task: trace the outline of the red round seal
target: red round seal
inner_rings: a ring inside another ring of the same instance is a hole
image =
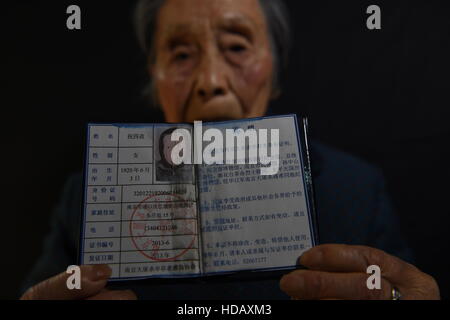
[[[133,245],[141,254],[151,260],[163,262],[168,261],[174,261],[182,256],[192,249],[197,238],[197,221],[195,216],[195,212],[189,217],[189,210],[192,210],[193,202],[185,200],[180,195],[168,194],[161,195],[150,195],[143,199],[134,209],[130,218],[129,231]],[[172,242],[174,236],[183,236],[188,237],[187,246],[180,248],[174,248]],[[160,206],[172,213],[168,216],[160,215],[155,215]],[[165,246],[165,250],[160,248]]]

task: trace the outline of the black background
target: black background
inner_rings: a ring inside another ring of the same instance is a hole
[[[311,133],[314,138],[364,159],[382,168],[386,176],[390,194],[401,220],[402,228],[416,254],[416,266],[437,278],[443,298],[449,298],[450,268],[448,231],[450,210],[448,206],[450,171],[450,125],[450,25],[448,1],[313,1],[287,1],[291,13],[295,42],[288,73],[284,79],[283,94],[272,106],[279,113],[295,112],[310,117]],[[162,122],[161,114],[150,109],[140,95],[146,80],[145,57],[140,53],[134,37],[131,21],[133,1],[66,1],[42,2],[5,1],[0,4],[1,68],[2,80],[0,101],[2,120],[2,181],[0,298],[17,298],[19,285],[41,251],[42,239],[49,230],[49,217],[68,174],[82,169],[84,125],[87,121],[142,122]],[[69,31],[66,27],[66,7],[77,3],[82,9],[82,31]],[[366,27],[366,8],[371,4],[378,4],[382,11],[382,30],[369,31]]]

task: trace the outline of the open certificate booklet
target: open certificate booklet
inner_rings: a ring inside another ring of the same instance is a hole
[[[83,213],[80,244],[80,264],[108,264],[113,270],[111,280],[120,280],[156,277],[162,278],[203,276],[244,271],[263,271],[295,268],[296,260],[302,253],[316,244],[315,217],[307,138],[306,118],[299,123],[295,115],[286,115],[233,121],[186,124],[89,124],[87,137]],[[191,150],[184,150],[177,154],[197,159],[176,165],[172,155],[183,139],[190,143]],[[174,139],[172,135],[179,128],[193,136]],[[208,154],[218,161],[214,164],[208,164]]]

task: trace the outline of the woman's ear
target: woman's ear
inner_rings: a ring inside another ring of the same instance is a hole
[[[281,94],[281,89],[280,91],[279,87],[275,87],[274,89],[273,87],[270,98],[271,100],[275,100],[278,99]]]
[[[148,61],[148,65],[147,68],[148,74],[150,78],[153,78],[155,70],[155,64],[150,61]]]
[[[162,108],[159,104],[158,94],[155,83],[154,78],[155,80],[154,74],[155,76],[155,64],[149,60],[147,67],[148,75],[150,80],[149,83],[144,91],[144,95],[150,100],[153,108],[157,110],[160,109],[162,112]]]

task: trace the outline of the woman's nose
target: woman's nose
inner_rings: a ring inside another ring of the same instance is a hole
[[[198,89],[198,95],[203,99],[208,100],[216,96],[224,95],[225,91],[221,86],[215,86],[211,88],[209,88],[203,87]]]
[[[228,87],[226,75],[226,68],[225,64],[221,61],[219,57],[208,57],[201,65],[198,74],[196,93],[200,99],[201,99],[205,102],[215,97],[220,96],[227,95]]]

